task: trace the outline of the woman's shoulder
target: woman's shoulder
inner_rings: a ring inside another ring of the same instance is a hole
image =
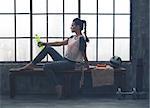
[[[81,35],[77,37],[76,35],[72,35],[68,38],[71,39],[75,39],[81,41],[86,41],[86,39],[84,35]]]
[[[86,41],[86,39],[84,35],[81,35],[79,39],[82,41]]]

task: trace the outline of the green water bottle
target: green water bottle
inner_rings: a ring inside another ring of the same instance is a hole
[[[40,40],[40,36],[37,34],[35,34],[35,39],[37,44],[41,50],[45,47],[41,44],[38,43],[42,42]]]

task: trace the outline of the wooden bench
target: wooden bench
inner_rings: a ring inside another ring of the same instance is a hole
[[[20,70],[16,68],[17,69],[10,69],[9,72],[10,89],[10,96],[11,98],[15,97],[16,93],[16,77],[19,76],[29,76],[33,75],[32,76],[36,75],[40,76],[44,76],[47,74],[44,74],[43,69],[44,68],[36,68],[33,70]],[[72,92],[71,84],[71,80],[74,75],[79,74],[81,77],[83,73],[82,69],[81,71],[81,69],[74,69],[76,70],[72,70],[60,72],[61,73],[63,73],[64,77],[64,81],[63,85],[64,83],[63,94],[66,98],[67,97],[71,96]],[[118,69],[114,69],[114,76],[115,80],[114,83],[117,87],[121,88],[125,88],[126,84],[126,69],[124,68],[120,68]],[[85,70],[84,73],[91,73],[91,70],[87,70],[89,71]]]
[[[19,76],[32,76],[36,75],[40,76],[44,76],[47,74],[44,74],[43,69],[44,68],[36,68],[33,70],[22,70],[15,68],[17,69],[13,69],[13,68],[9,70],[9,74],[10,90],[10,96],[11,98],[15,97],[16,93],[16,85],[17,87],[16,82],[16,77]],[[71,84],[72,86],[71,82],[72,76],[74,76],[76,74],[77,74],[81,75],[82,71],[79,69],[74,69],[76,70],[72,70],[60,72],[61,73],[64,75],[63,95],[66,97],[72,96],[71,95]],[[58,73],[59,75],[59,72]]]

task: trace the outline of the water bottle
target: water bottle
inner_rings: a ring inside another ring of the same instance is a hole
[[[37,34],[35,34],[35,39],[37,44],[41,50],[45,47],[41,44],[38,43],[42,42],[40,40],[40,36]]]

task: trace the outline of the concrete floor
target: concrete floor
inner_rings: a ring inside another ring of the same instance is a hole
[[[55,97],[46,96],[42,95],[18,95],[20,96],[16,96],[14,99],[10,99],[9,96],[1,96],[0,107],[1,108],[149,108],[149,100],[147,99],[140,99],[136,100],[130,99],[119,100],[116,98],[110,98],[90,97],[80,97],[69,99],[65,99],[59,100]]]

